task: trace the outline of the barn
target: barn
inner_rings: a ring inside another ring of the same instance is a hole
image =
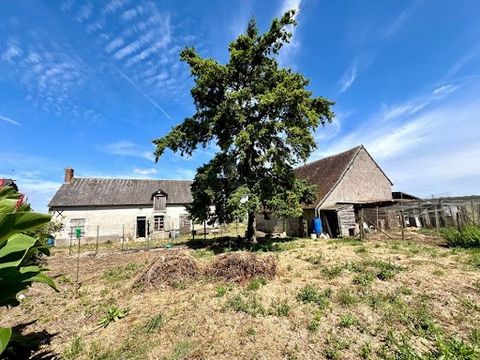
[[[333,237],[340,236],[353,236],[358,233],[358,209],[364,207],[390,205],[394,202],[392,196],[392,183],[385,173],[362,144],[347,151],[309,163],[294,170],[297,177],[305,180],[316,187],[316,200],[311,204],[303,204],[303,216],[299,219],[279,219],[265,213],[257,215],[257,226],[259,230],[267,233],[284,232],[292,236],[304,236],[313,231],[311,225],[313,217],[318,217],[322,220],[324,231]]]
[[[75,178],[73,169],[67,168],[65,172],[65,181],[49,203],[49,211],[53,216],[53,220],[64,223],[64,230],[56,236],[56,244],[66,244],[74,237],[76,228],[80,228],[84,241],[103,241],[136,240],[168,238],[173,230],[179,233],[190,233],[192,225],[186,207],[192,200],[190,188],[192,181],[174,180],[127,179],[90,178]]]

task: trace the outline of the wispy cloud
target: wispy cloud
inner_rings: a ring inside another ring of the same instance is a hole
[[[365,71],[373,60],[372,56],[356,56],[355,58],[346,70],[342,76],[339,82],[339,92],[340,94],[345,92],[353,85],[361,71]]]
[[[0,120],[13,124],[19,126],[20,126],[22,125],[18,122],[10,118],[0,115]]]
[[[47,40],[45,35],[34,30],[24,34],[22,39],[10,37],[5,47],[0,46],[0,59],[5,63],[1,64],[10,71],[5,71],[7,77],[11,77],[26,93],[26,99],[35,109],[52,113],[58,115],[70,115],[70,117],[84,117],[88,111],[89,120],[102,121],[102,116],[93,109],[79,107],[76,100],[81,93],[82,88],[86,85],[91,75],[88,66],[81,57],[73,54],[73,52],[57,43]]]
[[[178,44],[187,36],[179,36],[172,25],[170,13],[160,10],[155,2],[148,0],[142,0],[132,5],[130,1],[118,0],[112,0],[102,7],[100,6],[85,23],[87,33],[92,35],[93,44],[101,47],[110,63],[120,70],[124,78],[138,90],[144,88],[141,92],[145,98],[159,109],[158,102],[152,100],[153,93],[173,96],[183,93],[189,75],[185,67],[178,66],[178,55],[181,48],[185,43]],[[85,5],[85,0],[66,8],[66,12],[71,13],[74,18]],[[181,30],[185,32],[185,27]]]
[[[390,24],[381,34],[383,38],[388,38],[394,35],[395,34],[399,31],[410,16],[411,12],[411,10],[404,10],[400,12]]]
[[[107,153],[114,155],[127,156],[141,158],[149,160],[154,161],[153,151],[148,151],[136,144],[130,141],[125,140],[121,140],[116,142],[104,145],[99,147],[99,148]]]

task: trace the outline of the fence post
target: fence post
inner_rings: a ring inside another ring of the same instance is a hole
[[[122,248],[122,252],[124,249],[124,240],[125,238],[124,225],[122,225],[122,242],[121,246]]]
[[[404,208],[400,209],[400,215],[401,233],[401,238],[403,242],[405,239],[404,229],[405,225],[405,219],[403,209]]]
[[[435,213],[435,221],[436,225],[437,233],[439,233],[439,218],[437,206],[436,204],[434,209]],[[457,218],[458,220],[458,217]]]
[[[379,226],[379,208],[377,205],[376,210],[376,227],[378,230]]]
[[[97,225],[96,241],[95,254],[96,255],[98,254],[98,250],[99,238],[99,225]]]
[[[72,254],[72,235],[70,232],[69,243],[69,256],[73,255]]]
[[[80,285],[79,280],[79,273],[80,255],[80,245],[81,239],[79,236],[78,241],[77,259],[76,277],[76,297],[78,297],[78,293]]]

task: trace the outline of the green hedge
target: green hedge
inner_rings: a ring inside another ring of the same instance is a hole
[[[458,229],[452,228],[442,230],[441,233],[446,242],[448,246],[452,247],[475,248],[480,248],[480,227],[473,225],[466,225],[460,232]]]

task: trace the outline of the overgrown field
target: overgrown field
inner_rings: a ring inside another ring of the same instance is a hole
[[[225,268],[229,262],[221,257],[223,252],[232,252],[232,246],[219,244],[190,249],[127,253],[99,254],[96,258],[85,256],[80,257],[80,288],[77,297],[75,280],[76,258],[59,251],[48,260],[48,266],[60,289],[58,294],[39,284],[31,288],[19,308],[1,311],[2,322],[13,325],[38,320],[24,329],[24,333],[51,334],[50,343],[42,346],[39,351],[55,353],[66,359],[299,359],[414,359],[418,358],[475,359],[480,358],[480,250],[452,250],[438,245],[413,242],[337,240],[319,241],[299,239],[261,245],[254,249],[261,260],[272,255],[276,262],[276,275],[272,278],[272,268],[269,264],[269,277],[259,276],[249,280],[226,281]],[[139,281],[155,259],[167,259],[171,254],[193,256],[194,263],[188,262],[187,276],[149,285]],[[218,263],[218,270],[211,271],[214,262]]]

